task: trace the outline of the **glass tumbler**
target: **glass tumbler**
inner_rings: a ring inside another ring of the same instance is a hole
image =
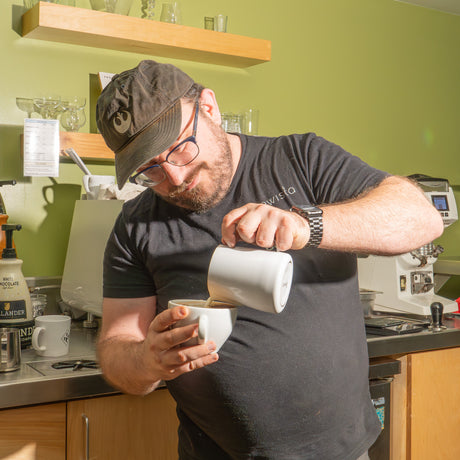
[[[31,294],[32,307],[33,313],[33,318],[44,315],[44,312],[46,308],[47,304],[47,296],[44,294]]]
[[[226,32],[227,30],[227,16],[220,14],[215,16],[214,21],[214,30],[220,32]]]
[[[167,3],[163,3],[160,17],[160,21],[175,24],[181,24],[182,22],[180,3],[177,1]]]
[[[214,17],[204,17],[204,28],[207,30],[214,30]]]
[[[258,134],[258,130],[259,112],[257,109],[250,108],[245,110],[244,115],[244,131],[243,129],[244,134],[252,135],[256,135]]]

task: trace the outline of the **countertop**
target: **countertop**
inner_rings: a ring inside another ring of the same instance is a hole
[[[73,322],[70,337],[70,349],[67,355],[57,358],[45,358],[38,356],[33,349],[22,350],[21,366],[19,370],[7,373],[0,373],[0,409],[10,408],[36,404],[49,403],[120,393],[105,381],[99,368],[95,369],[67,369],[55,370],[51,366],[54,362],[72,360],[96,360],[95,344],[97,337],[97,329],[84,329],[81,322]],[[448,327],[440,332],[433,332],[426,330],[420,333],[397,336],[380,336],[368,335],[367,340],[370,359],[388,356],[401,355],[414,352],[453,347],[460,347],[460,318],[444,319],[444,324]]]
[[[446,328],[439,332],[432,332],[426,328],[423,332],[393,336],[379,336],[368,334],[367,339],[369,358],[373,358],[411,353],[419,351],[425,351],[460,346],[460,317],[450,318],[450,315],[445,315],[443,322]]]
[[[48,358],[38,356],[33,349],[23,349],[21,355],[21,366],[19,370],[4,373],[0,373],[0,408],[8,408],[35,404],[56,402],[95,396],[119,393],[105,381],[99,368],[95,369],[82,368],[78,370],[68,369],[53,369],[51,365],[56,362],[72,360],[96,360],[96,347],[97,329],[84,329],[81,322],[73,321],[70,334],[69,353],[63,357]]]

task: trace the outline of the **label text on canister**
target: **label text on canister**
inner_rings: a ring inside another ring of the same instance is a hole
[[[20,330],[20,334],[21,349],[29,348],[31,345],[32,336],[34,328],[34,320],[30,321],[23,321],[17,322],[6,321],[4,322],[0,321],[0,327],[12,327]]]
[[[27,317],[26,306],[25,300],[12,300],[10,301],[0,301],[0,321],[9,320],[13,320],[24,319]]]
[[[0,288],[5,289],[11,289],[16,288],[19,286],[19,282],[15,277],[9,276],[5,276],[1,279],[0,280]]]

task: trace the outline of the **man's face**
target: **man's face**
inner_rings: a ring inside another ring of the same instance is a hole
[[[165,163],[161,165],[166,175],[166,179],[161,183],[153,188],[154,192],[170,203],[200,213],[204,213],[220,202],[229,189],[233,174],[233,162],[231,149],[226,134],[220,126],[215,123],[207,116],[200,113],[197,128],[196,140],[200,150],[198,157],[188,165],[180,167]],[[183,129],[179,141],[192,134],[192,128],[190,121],[193,117],[193,104],[183,104],[182,108],[183,116]],[[154,163],[159,163],[165,160],[169,150],[155,159]]]

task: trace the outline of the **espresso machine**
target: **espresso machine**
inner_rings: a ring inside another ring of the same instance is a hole
[[[385,312],[393,315],[398,314],[422,316],[431,316],[430,306],[435,302],[442,303],[444,313],[458,311],[458,306],[455,301],[436,295],[434,291],[434,279],[433,266],[439,255],[443,252],[443,248],[431,242],[411,252],[396,256],[370,256],[358,258],[358,272],[360,289],[372,290],[377,292],[373,308],[374,312]],[[417,174],[409,177],[417,182],[429,200],[441,214],[445,228],[458,220],[458,214],[454,194],[447,180]]]

